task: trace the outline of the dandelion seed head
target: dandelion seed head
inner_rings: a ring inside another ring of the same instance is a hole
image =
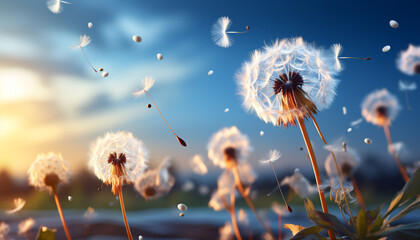
[[[325,147],[328,150],[333,152],[335,156],[338,165],[343,178],[346,178],[350,176],[360,164],[361,162],[360,158],[357,152],[353,148],[346,146],[346,150],[344,153],[342,144],[337,143],[333,145],[329,145]],[[326,159],[325,164],[325,169],[329,177],[332,178],[338,177],[336,166],[333,158],[331,154],[329,154]]]
[[[143,196],[146,200],[150,200],[159,198],[169,193],[175,183],[175,178],[170,174],[169,169],[172,161],[170,157],[166,157],[162,162],[157,169],[152,170],[150,169],[144,174],[135,180],[134,186],[136,191]]]
[[[143,89],[139,91],[134,93],[135,96],[137,97],[143,95],[145,91],[149,91],[153,86],[155,82],[155,80],[154,78],[150,76],[146,76],[142,81],[143,87]]]
[[[266,122],[270,122],[274,125],[296,125],[296,118],[306,118],[314,115],[320,110],[328,108],[331,104],[335,95],[335,91],[338,81],[335,77],[338,73],[334,65],[335,60],[333,55],[317,49],[303,41],[301,38],[277,40],[271,45],[265,47],[262,51],[256,50],[252,55],[250,60],[244,63],[242,67],[236,76],[239,92],[242,97],[244,109],[256,113],[259,118]]]
[[[67,162],[63,160],[61,154],[49,153],[47,154],[39,154],[28,170],[28,176],[29,184],[33,186],[39,190],[47,190],[51,193],[53,191],[53,187],[57,187],[58,183],[68,183],[70,175],[69,167]]]
[[[212,161],[214,165],[224,168],[228,167],[229,161],[240,162],[245,161],[247,158],[251,149],[249,141],[247,136],[243,134],[238,130],[236,126],[233,126],[229,128],[224,128],[215,133],[211,138],[207,146],[208,152],[208,158]]]
[[[35,220],[33,218],[30,218],[23,220],[19,223],[18,228],[18,235],[23,235],[31,229],[35,224]]]
[[[411,75],[420,74],[420,46],[415,46],[410,44],[407,50],[403,51],[401,51],[399,56],[397,60],[397,66],[401,72],[406,73],[404,74]]]
[[[392,121],[396,118],[402,106],[399,105],[397,97],[391,94],[385,89],[380,90],[376,90],[366,96],[361,106],[362,110],[362,115],[366,121],[372,123],[372,124],[381,126],[390,125]]]
[[[193,172],[200,175],[204,175],[207,174],[208,170],[206,165],[205,164],[201,155],[195,154],[191,160],[191,164]]]
[[[20,211],[20,210],[25,206],[26,202],[24,199],[20,198],[15,198],[13,201],[15,208],[10,210],[5,211],[6,213],[6,214],[10,215]]]
[[[413,91],[417,89],[417,86],[415,82],[408,82],[401,80],[399,80],[398,84],[400,92],[401,91]]]
[[[279,151],[275,150],[270,150],[269,155],[268,153],[267,159],[261,160],[260,159],[260,163],[264,164],[268,164],[268,163],[276,161],[276,160],[280,159],[281,155],[281,153]]]
[[[220,17],[217,21],[213,26],[211,32],[212,38],[216,45],[221,46],[219,47],[227,48],[231,46],[232,42],[230,38],[226,32],[229,28],[231,25],[231,20],[227,17]]]
[[[112,190],[115,195],[117,195],[124,184],[130,184],[142,175],[147,167],[148,161],[148,154],[142,142],[133,136],[131,132],[120,131],[115,133],[111,132],[106,133],[105,136],[97,138],[91,145],[90,150],[90,156],[88,164],[91,171],[103,182],[108,185],[112,185]]]

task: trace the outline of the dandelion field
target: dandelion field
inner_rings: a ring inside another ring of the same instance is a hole
[[[61,239],[194,239],[201,240],[348,239],[367,240],[420,239],[420,167],[418,141],[419,97],[417,87],[420,75],[419,3],[415,1],[290,1],[193,1],[189,0],[121,1],[3,0],[0,5],[0,240],[23,239],[48,240]]]

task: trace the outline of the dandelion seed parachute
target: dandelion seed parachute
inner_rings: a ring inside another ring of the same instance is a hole
[[[222,17],[217,20],[217,21],[213,26],[211,31],[213,42],[214,40],[215,44],[221,47],[227,48],[231,46],[232,42],[230,38],[226,32],[229,28],[231,25],[231,20],[227,17]]]
[[[58,14],[62,12],[63,8],[61,4],[63,3],[66,4],[72,4],[70,3],[65,1],[59,0],[48,0],[47,2],[47,6],[50,11],[55,14]]]
[[[197,174],[203,175],[207,174],[208,170],[206,165],[205,164],[201,155],[195,154],[191,160],[191,164],[193,172]]]
[[[26,202],[24,199],[20,198],[15,198],[13,202],[14,202],[15,209],[14,207],[14,209],[5,211],[6,214],[9,215],[13,214],[20,211],[24,206],[25,206]]]
[[[417,84],[414,82],[406,82],[402,80],[399,80],[398,84],[400,92],[401,91],[413,91],[417,89]]]

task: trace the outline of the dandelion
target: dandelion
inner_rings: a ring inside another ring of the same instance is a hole
[[[66,236],[68,240],[71,240],[71,238],[64,215],[58,198],[57,191],[59,185],[68,183],[69,179],[70,173],[67,162],[63,160],[62,156],[52,153],[47,154],[42,154],[38,155],[35,161],[33,162],[28,171],[28,176],[29,184],[33,186],[39,190],[46,190],[54,195],[55,201]]]
[[[142,195],[146,200],[156,199],[161,197],[166,194],[171,190],[175,183],[175,178],[170,174],[169,169],[171,162],[171,158],[167,157],[162,162],[157,169],[153,170],[149,170],[144,174],[138,178],[135,182],[134,186],[136,191]]]
[[[401,72],[406,73],[404,74],[411,75],[420,74],[420,46],[415,46],[410,44],[407,50],[400,52],[400,54],[397,60],[397,66]]]
[[[257,50],[253,53],[250,61],[244,63],[237,76],[239,91],[243,98],[243,105],[246,110],[255,112],[259,118],[276,126],[282,125],[285,127],[299,125],[304,140],[309,154],[318,187],[322,184],[320,175],[312,144],[309,138],[304,120],[308,118],[312,119],[320,136],[326,144],[314,116],[321,110],[328,108],[334,99],[335,91],[338,81],[335,77],[342,68],[339,61],[340,57],[341,45],[333,45],[333,54],[322,51],[306,43],[300,38],[277,40],[270,46],[266,46],[263,51]],[[324,194],[319,187],[319,195],[323,211],[328,212],[327,206]],[[334,238],[332,231],[329,231],[330,238]]]
[[[7,239],[7,235],[9,234],[10,230],[10,226],[4,222],[0,222],[0,239]]]
[[[408,109],[411,110],[411,107],[409,103],[408,95],[408,91],[413,91],[417,89],[417,86],[415,82],[406,82],[402,80],[399,80],[398,85],[399,86],[399,90],[405,93],[405,97],[406,103]]]
[[[147,76],[143,81],[143,89],[132,94],[137,97],[142,96],[145,92],[147,95],[151,100],[158,111],[163,120],[170,130],[175,136],[180,144],[185,147],[187,146],[186,142],[175,133],[169,125],[163,116],[157,105],[151,96],[148,91],[149,91],[154,84],[155,80],[155,79],[149,76]]]
[[[364,58],[358,57],[344,57],[340,56],[340,55],[342,51],[342,46],[339,44],[333,44],[332,48],[334,53],[335,65],[336,72],[337,71],[342,71],[343,69],[342,65],[341,64],[340,59],[354,59],[367,60],[371,60],[371,58],[369,57]]]
[[[88,164],[89,167],[102,182],[108,185],[112,185],[112,193],[119,196],[120,203],[126,229],[129,239],[132,240],[131,232],[127,221],[124,204],[122,190],[122,186],[125,184],[131,184],[142,175],[144,171],[147,167],[148,159],[147,151],[141,141],[134,137],[132,133],[120,131],[121,132],[113,133],[109,132],[104,135],[106,136],[97,138],[96,141],[91,144],[90,151],[90,158]]]
[[[392,122],[397,116],[401,108],[396,97],[388,92],[385,88],[380,90],[376,90],[369,94],[364,100],[361,105],[362,111],[362,115],[368,123],[369,122],[375,125],[381,126],[384,130],[387,141],[389,146],[391,146],[390,151],[405,181],[407,182],[409,178],[398,156],[392,146],[392,141],[391,134],[389,128]]]
[[[62,4],[62,3],[67,4],[73,4],[66,1],[58,0],[48,0],[47,3],[48,8],[52,13],[57,14],[61,13],[63,9]]]
[[[83,49],[83,47],[87,46],[91,41],[91,38],[89,36],[85,35],[81,35],[80,37],[80,41],[79,45],[70,46],[73,48],[80,48],[87,62],[94,71],[97,72],[97,70],[92,66],[87,57]]]
[[[26,202],[24,199],[20,198],[15,198],[14,200],[14,204],[15,208],[10,210],[5,211],[5,213],[9,215],[20,212],[21,209],[25,206]]]
[[[206,165],[205,164],[201,155],[195,154],[191,160],[191,164],[193,172],[200,175],[204,175],[207,174],[208,170]]]
[[[295,169],[294,174],[291,176],[285,177],[281,183],[281,185],[288,185],[293,191],[296,194],[301,198],[304,199],[316,193],[317,189],[317,187],[310,184],[309,180],[302,175],[299,169]]]
[[[214,25],[213,25],[211,33],[212,34],[212,38],[216,45],[221,46],[219,47],[227,48],[231,46],[232,44],[232,40],[229,36],[228,34],[245,33],[249,31],[250,27],[246,25],[246,31],[241,32],[235,31],[228,31],[232,23],[229,17],[220,17]]]
[[[281,156],[280,152],[279,152],[276,150],[270,150],[270,152],[267,160],[261,160],[259,161],[263,164],[270,164],[271,167],[275,176],[275,177],[279,191],[280,191],[281,195],[286,206],[290,213],[291,211],[292,213],[292,209],[288,204],[281,189],[281,187],[275,170],[273,164],[274,161],[278,160]]]
[[[19,223],[18,228],[18,235],[23,235],[27,234],[27,233],[35,224],[35,220],[33,218],[29,218],[24,220],[23,220]]]
[[[393,28],[398,28],[399,26],[398,22],[394,20],[390,20],[389,25]]]

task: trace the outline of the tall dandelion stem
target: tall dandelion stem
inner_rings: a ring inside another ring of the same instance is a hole
[[[238,240],[242,240],[238,226],[236,218],[235,207],[235,189],[232,189],[230,196],[231,205],[230,209],[230,213],[234,230],[236,237]]]
[[[347,194],[346,196],[344,185],[343,186],[341,171],[338,164],[334,153],[330,150],[336,169],[338,176],[341,188],[341,189],[343,192],[344,197],[346,205],[353,220],[353,215],[349,204],[348,201]],[[311,117],[319,135],[322,140],[327,147],[328,145],[328,144],[323,136],[323,135],[321,131],[317,122],[313,116],[311,116]]]
[[[62,222],[65,233],[68,240],[71,240],[71,238],[67,225],[62,209],[55,189],[53,187],[53,193],[57,208],[58,211],[60,216],[61,222]]]
[[[88,63],[95,72],[97,72],[97,70],[92,66],[87,57],[82,47],[80,45],[80,48],[84,56]]]
[[[124,221],[125,226],[129,240],[133,240],[133,239],[130,228],[129,227],[128,221],[127,220],[125,208],[123,198],[122,190],[120,190],[119,193],[119,197],[121,208],[122,213]]]
[[[288,204],[281,189],[281,188],[276,172],[274,167],[272,163],[272,161],[269,161],[274,173],[276,179],[277,185],[282,197],[285,204],[289,212],[292,212],[292,210],[290,206]]]
[[[258,214],[252,202],[249,197],[249,196],[245,191],[242,184],[239,176],[239,172],[235,163],[232,169],[233,174],[236,186],[240,193],[247,203],[256,217],[258,221],[264,229],[268,232],[273,236],[271,229],[266,226]]]
[[[408,175],[397,154],[393,146],[391,135],[389,128],[389,124],[388,126],[387,124],[383,126],[387,141],[389,149],[391,154],[394,158],[400,172],[403,177],[405,182],[407,183],[409,179]]]
[[[298,117],[296,118],[299,124],[300,129],[306,145],[311,161],[315,177],[318,191],[322,208],[322,209],[324,213],[328,213],[328,210],[325,198],[324,193],[321,187],[322,182],[321,179],[318,166],[314,152],[307,131],[305,123],[303,118]],[[336,239],[334,233],[330,230],[328,230],[328,233],[331,240],[335,240]]]

